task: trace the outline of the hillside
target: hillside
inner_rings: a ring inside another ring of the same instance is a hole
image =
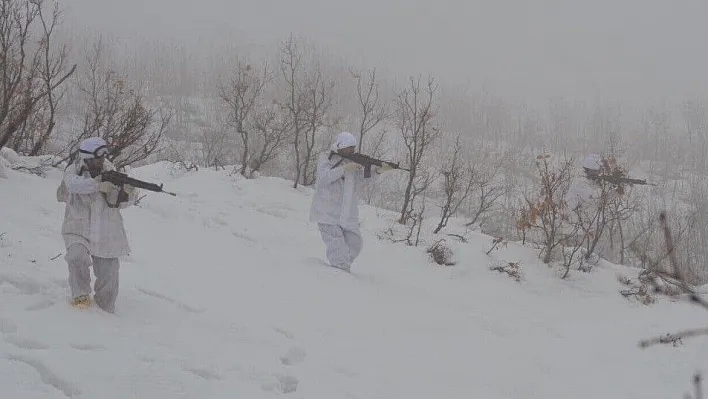
[[[46,178],[8,170],[8,179],[0,179],[0,385],[3,397],[17,399],[66,398],[269,398],[282,396],[312,399],[353,398],[679,398],[690,386],[692,373],[706,366],[707,339],[698,337],[681,345],[639,349],[638,340],[701,325],[705,313],[695,307],[662,299],[651,307],[628,301],[618,293],[617,273],[636,275],[636,271],[602,262],[590,273],[573,272],[567,280],[558,279],[559,272],[538,262],[535,250],[513,243],[487,256],[493,238],[467,231],[468,244],[451,240],[457,265],[443,268],[429,261],[424,245],[416,248],[376,238],[392,225],[396,214],[362,205],[364,249],[350,276],[323,265],[324,248],[315,225],[308,222],[311,189],[293,189],[289,181],[266,177],[250,181],[223,171],[181,172],[162,162],[133,170],[135,177],[162,183],[179,197],[150,193],[134,208],[123,211],[133,252],[121,262],[121,290],[114,316],[95,309],[82,311],[69,307],[63,242],[60,235],[63,207],[54,198],[61,172],[52,169]],[[520,261],[524,273],[520,283],[489,269],[491,264]]]

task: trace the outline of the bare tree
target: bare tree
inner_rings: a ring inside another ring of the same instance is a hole
[[[285,98],[282,102],[282,106],[288,111],[291,122],[293,146],[295,154],[295,173],[293,187],[296,189],[300,181],[302,172],[301,167],[301,143],[305,129],[304,122],[306,107],[302,97],[301,71],[303,67],[303,57],[297,40],[292,36],[280,46],[280,69],[284,80],[286,92]]]
[[[357,96],[358,104],[361,108],[361,112],[359,124],[359,138],[358,151],[361,152],[363,148],[364,136],[388,117],[386,106],[380,99],[379,94],[379,88],[376,76],[376,68],[367,71],[367,78],[363,77],[361,72],[350,70],[351,75],[356,79],[357,85]]]
[[[562,246],[568,239],[573,237],[576,233],[572,232],[566,234],[563,230],[564,223],[568,221],[570,215],[566,201],[566,195],[570,187],[573,165],[572,160],[565,161],[554,171],[548,161],[549,155],[539,155],[536,162],[540,186],[539,195],[534,198],[525,197],[526,207],[521,219],[523,223],[522,229],[535,228],[541,232],[543,262],[547,264],[551,261],[554,251],[558,246]]]
[[[45,100],[52,108],[51,120],[47,127],[33,142],[29,152],[36,153],[43,147],[53,128],[53,112],[57,98],[53,93],[75,72],[76,64],[69,68],[67,64],[67,52],[65,47],[61,48],[57,54],[52,53],[52,39],[55,34],[54,28],[59,24],[59,7],[55,7],[50,19],[45,18],[43,0],[1,0],[0,5],[0,105],[0,148],[8,144],[13,136],[30,117],[39,102]],[[35,46],[35,35],[38,29],[41,33]],[[41,27],[37,28],[38,20]]]
[[[305,107],[304,106],[305,144],[303,162],[301,166],[302,184],[308,186],[314,183],[315,176],[314,167],[316,166],[315,159],[318,154],[315,148],[317,135],[321,128],[326,125],[326,119],[332,106],[332,92],[335,86],[334,81],[327,79],[324,75],[319,62],[313,62],[306,73],[305,86],[303,86]]]
[[[102,39],[98,39],[93,45],[91,51],[87,56],[87,70],[79,88],[85,100],[82,130],[67,148],[68,154],[62,161],[73,162],[77,155],[76,147],[79,141],[87,137],[99,136],[111,145],[107,158],[119,168],[145,160],[159,150],[163,136],[170,119],[170,114],[158,109],[151,109],[144,98],[135,90],[129,87],[124,78],[114,71],[104,66],[104,47]]]
[[[384,158],[385,151],[383,143],[384,143],[388,132],[383,128],[374,136],[372,140],[368,140],[366,144],[363,148],[366,154],[368,154],[372,157],[379,159]],[[373,203],[374,195],[379,190],[380,179],[374,179],[363,187],[363,195],[367,204],[370,205]]]
[[[254,124],[253,117],[254,109],[261,102],[265,87],[272,79],[272,74],[268,67],[267,63],[264,63],[261,71],[255,74],[250,64],[238,61],[228,83],[219,85],[220,98],[227,106],[229,111],[228,126],[234,129],[241,141],[242,147],[240,175],[246,176],[246,172],[253,149],[253,134]]]
[[[277,157],[278,153],[282,148],[288,138],[288,134],[292,126],[291,122],[278,108],[265,106],[258,109],[254,115],[253,126],[254,131],[258,133],[257,138],[254,143],[254,150],[251,157],[249,158],[251,171],[249,177],[260,171],[263,166]]]
[[[229,148],[233,148],[233,146],[229,146],[229,133],[225,129],[215,128],[207,128],[202,130],[198,138],[199,143],[201,144],[201,159],[199,160],[202,166],[207,167],[217,164],[223,165],[226,160],[232,158],[229,153]]]
[[[598,190],[596,195],[589,199],[578,204],[573,210],[575,217],[574,225],[584,234],[579,242],[580,246],[585,242],[585,258],[589,259],[594,252],[603,235],[603,233],[611,220],[610,207],[614,200],[614,188],[611,183],[604,181],[600,181]]]
[[[441,218],[433,233],[437,234],[442,228],[446,226],[450,218],[457,213],[460,206],[469,196],[475,180],[473,171],[469,163],[465,164],[460,141],[460,136],[458,133],[452,152],[452,158],[448,161],[446,166],[441,172],[443,179],[442,183],[443,199],[443,204],[440,206],[441,210]]]
[[[42,26],[43,33],[42,44],[43,49],[42,78],[44,85],[44,89],[47,94],[43,102],[46,104],[47,114],[44,129],[39,138],[32,148],[29,155],[33,156],[37,155],[45,149],[48,140],[56,124],[55,120],[58,103],[64,96],[64,91],[55,94],[55,90],[52,87],[54,81],[61,78],[66,71],[66,62],[68,55],[68,49],[66,45],[61,45],[56,54],[52,54],[52,43],[54,32],[61,14],[58,3],[55,3],[51,18],[47,20],[41,7],[38,13]],[[71,73],[75,72],[76,66],[71,67]]]
[[[421,173],[422,160],[429,151],[430,147],[439,136],[439,129],[432,124],[437,110],[434,105],[437,89],[437,85],[432,77],[429,77],[427,83],[423,85],[420,78],[410,77],[408,86],[397,94],[395,116],[395,123],[402,136],[406,150],[406,157],[410,168],[399,219],[399,223],[405,224],[410,216],[415,198],[426,189],[430,182],[430,175],[422,180],[428,184],[415,184]]]
[[[295,161],[294,189],[300,184],[309,185],[313,183],[315,175],[314,171],[315,159],[319,153],[317,148],[318,138],[321,128],[326,126],[330,123],[328,119],[333,102],[333,89],[336,83],[327,77],[322,66],[320,57],[311,49],[306,52],[302,49],[303,42],[291,36],[280,48],[280,69],[284,82],[285,97],[280,102],[281,106],[287,111],[290,120],[288,124],[290,128]]]
[[[682,104],[681,109],[681,113],[683,117],[685,125],[685,131],[688,138],[691,165],[694,169],[705,170],[708,164],[705,155],[708,150],[708,116],[706,105],[701,101],[687,101]]]
[[[471,169],[470,174],[472,181],[472,187],[468,199],[470,199],[467,211],[470,218],[466,224],[467,228],[481,221],[484,215],[492,211],[494,205],[505,193],[505,188],[496,181],[504,169],[504,166],[507,161],[504,157],[500,156],[495,160],[489,159],[494,156],[494,153],[489,156],[482,156],[481,161],[475,166],[470,166]],[[472,159],[469,164],[473,164]]]

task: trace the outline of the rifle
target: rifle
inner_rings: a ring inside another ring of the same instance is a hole
[[[163,190],[163,184],[150,183],[130,177],[126,174],[113,170],[101,172],[102,180],[110,182],[120,188],[119,193],[124,191],[123,186],[129,185],[133,187],[155,192],[159,192],[171,195],[176,197],[176,193],[170,192]],[[109,206],[115,207],[119,206],[116,200],[116,204],[112,205],[109,202]]]
[[[592,180],[603,180],[616,185],[626,184],[631,185],[643,185],[658,186],[654,183],[649,183],[644,179],[638,179],[626,177],[618,176],[599,176],[595,177],[591,177]]]
[[[378,159],[359,153],[348,154],[344,154],[339,152],[331,151],[329,156],[330,160],[333,155],[337,155],[343,158],[350,160],[363,166],[364,168],[364,177],[368,178],[371,177],[371,166],[373,165],[381,167],[385,164],[389,165],[394,169],[404,170],[410,172],[410,169],[403,168],[397,163],[382,160]]]

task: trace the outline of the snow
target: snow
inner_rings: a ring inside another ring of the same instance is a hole
[[[706,366],[708,338],[693,338],[682,345],[639,349],[638,340],[701,325],[705,312],[688,304],[663,299],[650,307],[624,299],[618,292],[617,273],[636,275],[636,271],[602,262],[590,273],[572,271],[569,279],[559,280],[560,271],[539,263],[536,251],[513,242],[486,255],[493,238],[467,231],[468,244],[450,240],[458,265],[445,268],[430,262],[424,246],[415,248],[377,238],[396,220],[392,212],[361,206],[364,249],[351,275],[326,267],[319,232],[307,219],[312,191],[308,188],[293,189],[289,181],[269,177],[247,180],[220,170],[180,171],[163,162],[134,169],[134,176],[163,184],[178,197],[149,192],[136,207],[122,211],[133,251],[121,263],[121,289],[114,315],[96,309],[80,310],[69,307],[63,244],[60,234],[64,206],[54,199],[61,172],[53,168],[43,177],[7,169],[8,178],[0,181],[0,381],[3,398],[273,398],[282,396],[313,399],[352,398],[617,398],[678,397],[690,388],[692,374]],[[524,276],[520,282],[489,269],[494,263],[520,261]]]

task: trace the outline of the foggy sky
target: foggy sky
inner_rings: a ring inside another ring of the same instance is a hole
[[[387,70],[387,74],[404,75],[430,72],[447,84],[479,88],[484,86],[498,95],[540,99],[552,96],[593,99],[597,97],[638,101],[643,99],[680,98],[704,95],[708,86],[708,2],[701,0],[359,0],[352,1],[326,0],[63,0],[66,22],[130,38],[163,38],[190,44],[238,41],[266,45],[269,51],[276,51],[275,45],[292,33],[303,36],[357,62]]]

